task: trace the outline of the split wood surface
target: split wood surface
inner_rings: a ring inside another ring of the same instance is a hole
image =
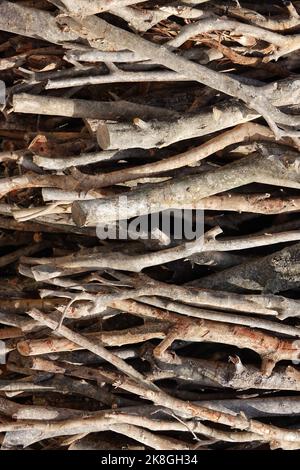
[[[199,450],[300,449],[300,192],[300,2],[263,1],[157,0],[72,0],[4,1],[0,1],[0,389],[0,441],[2,450],[115,449]],[[183,230],[178,234],[178,219]]]

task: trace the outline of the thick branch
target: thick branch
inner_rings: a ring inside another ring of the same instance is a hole
[[[297,172],[299,158],[297,153],[279,157],[270,155],[264,156],[254,154],[214,170],[191,176],[180,178],[139,189],[135,189],[126,194],[126,218],[157,212],[168,209],[181,208],[201,208],[201,199],[244,185],[256,182],[268,184],[300,188],[300,178]],[[76,224],[80,226],[94,225],[112,222],[123,217],[119,215],[119,207],[120,201],[118,197],[113,197],[105,200],[75,201],[72,207],[72,215]]]
[[[21,113],[40,114],[71,117],[78,118],[107,119],[118,119],[123,118],[125,119],[139,117],[143,119],[152,119],[165,117],[171,119],[175,117],[177,113],[162,108],[132,103],[125,101],[99,102],[95,101],[61,98],[46,96],[40,96],[21,93],[13,96],[13,106],[14,112]]]
[[[78,35],[60,28],[56,21],[55,17],[49,13],[38,9],[29,8],[25,6],[7,1],[3,0],[0,3],[0,28],[2,31],[6,31],[20,35],[41,39],[54,43],[59,43],[67,41],[72,41],[77,39]]]

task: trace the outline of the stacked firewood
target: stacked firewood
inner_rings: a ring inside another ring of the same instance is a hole
[[[300,74],[300,1],[142,0],[0,0],[0,158],[1,168],[0,191],[0,443],[3,449],[126,449],[193,450],[300,449],[300,295],[300,192]],[[175,236],[175,211],[184,211],[196,236]],[[167,213],[170,224],[167,232],[162,221]]]

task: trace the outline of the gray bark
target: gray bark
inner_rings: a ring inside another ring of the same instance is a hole
[[[145,188],[137,189],[125,194],[127,199],[122,201],[126,206],[126,218],[152,213],[174,208],[197,208],[203,198],[244,185],[256,182],[296,188],[300,188],[300,176],[297,170],[299,163],[299,156],[295,152],[288,155],[278,157],[255,154],[224,166],[220,168],[193,176],[183,177],[149,186]],[[121,218],[119,197],[112,197],[104,200],[98,199],[87,201],[75,201],[72,206],[72,215],[76,225],[85,226],[110,223]]]

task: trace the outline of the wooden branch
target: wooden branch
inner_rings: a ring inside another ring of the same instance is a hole
[[[64,233],[69,232],[74,234],[83,235],[94,237],[96,236],[96,232],[92,228],[92,231],[84,229],[81,229],[75,226],[71,225],[66,226],[61,224],[56,224],[51,225],[36,221],[34,222],[31,221],[27,222],[18,222],[13,219],[9,217],[5,217],[1,216],[0,221],[0,227],[9,230],[15,230],[18,232],[31,232],[60,233]]]
[[[109,430],[125,435],[154,449],[159,450],[191,450],[195,446],[187,443],[180,442],[179,440],[172,438],[167,438],[162,436],[158,436],[144,429],[134,425],[130,424],[114,424],[109,426]]]
[[[106,161],[110,161],[114,160],[115,152],[95,152],[93,153],[88,153],[73,157],[57,158],[59,157],[46,157],[39,155],[34,155],[33,158],[34,163],[40,167],[50,170],[64,170],[73,166],[78,166],[87,165],[100,162]]]
[[[36,280],[45,280],[50,278],[64,275],[64,269],[78,269],[82,272],[101,268],[124,269],[136,272],[140,272],[143,268],[169,262],[189,256],[200,250],[203,244],[203,237],[191,242],[188,242],[173,248],[168,248],[157,252],[134,255],[130,255],[124,254],[121,260],[118,253],[103,254],[99,257],[94,253],[84,256],[55,258],[41,260],[42,265],[33,267],[32,271]]]
[[[242,194],[227,192],[225,193],[212,196],[202,199],[199,203],[199,208],[206,210],[236,211],[239,212],[250,212],[260,214],[276,214],[297,211],[300,209],[300,199],[297,197],[272,197],[270,193],[250,194]]]
[[[61,201],[72,202],[79,199],[93,199],[97,198],[106,197],[112,192],[108,187],[108,190],[102,189],[104,190],[94,190],[92,189],[88,191],[69,191],[61,189],[49,188],[43,188],[42,191],[43,200],[46,202],[53,201]]]
[[[148,119],[160,117],[172,118],[176,118],[176,113],[162,108],[136,104],[124,101],[102,102],[53,97],[49,96],[39,96],[22,93],[13,96],[13,106],[14,112],[30,114],[34,114],[57,115],[77,118],[108,119],[133,118],[138,116],[143,119]]]
[[[127,212],[128,218],[169,209],[189,207],[198,208],[198,205],[203,198],[254,182],[299,188],[300,182],[295,170],[299,158],[297,154],[292,154],[284,156],[262,156],[258,154],[253,154],[248,157],[239,160],[212,171],[204,172],[198,175],[184,177],[139,189],[135,189],[126,194]],[[118,210],[119,198],[115,197],[104,200],[74,201],[72,208],[73,221],[80,226],[94,225],[112,222],[118,218]]]
[[[89,292],[89,285],[84,286],[85,294],[76,294],[66,291],[58,291],[40,290],[41,297],[46,298],[50,296],[74,299],[75,303],[65,314],[71,318],[79,318],[87,315],[98,314],[113,302],[117,302],[129,299],[139,300],[142,296],[171,299],[204,308],[210,308],[228,311],[244,312],[261,315],[274,316],[280,319],[298,315],[299,305],[299,300],[291,299],[282,296],[269,294],[266,295],[262,294],[257,295],[253,294],[243,295],[230,292],[201,288],[168,284],[154,280],[143,274],[139,274],[132,277],[125,277],[130,287],[107,292],[100,287],[98,291]],[[48,303],[58,309],[63,309],[65,304],[59,305],[59,299],[50,299]],[[110,274],[118,279],[118,273],[110,271]],[[73,280],[68,286],[75,288]],[[128,307],[129,303],[124,303],[122,308]],[[90,280],[98,280],[93,275]],[[76,305],[76,300],[83,302]],[[45,308],[49,308],[45,302]],[[135,303],[133,309],[137,307]],[[130,312],[134,314],[134,309]],[[86,301],[87,305],[82,303]],[[92,303],[92,309],[89,303]]]
[[[300,332],[298,327],[294,327],[278,323],[274,321],[264,320],[257,318],[220,312],[185,305],[179,302],[176,302],[165,299],[159,299],[151,297],[140,296],[137,301],[147,304],[194,318],[199,318],[233,324],[239,325],[237,324],[248,326],[253,328],[257,328],[297,337],[300,336]],[[127,311],[134,314],[134,308],[136,308],[138,313],[140,306],[141,314],[143,314],[143,307],[136,302],[132,301],[116,301],[111,304],[112,307]]]
[[[245,432],[226,432],[213,429],[200,423],[192,423],[188,421],[173,421],[154,419],[136,416],[127,412],[101,412],[98,416],[65,420],[58,423],[53,422],[49,424],[49,429],[46,429],[42,422],[25,421],[15,426],[11,423],[0,426],[7,431],[19,432],[23,438],[23,442],[27,444],[35,442],[33,439],[43,432],[43,437],[48,438],[58,436],[65,434],[71,435],[80,433],[81,434],[106,430],[115,430],[119,432],[124,432],[130,436],[149,445],[154,448],[164,449],[161,445],[166,445],[167,448],[188,449],[194,448],[194,445],[183,444],[174,439],[165,439],[156,434],[154,435],[145,429],[156,431],[189,431],[196,435],[196,433],[220,438],[229,442],[244,442],[248,439],[261,440],[261,436]],[[142,429],[136,427],[139,422]],[[31,438],[30,442],[28,439],[29,435]],[[108,421],[105,425],[105,419]],[[30,433],[30,424],[32,430]]]
[[[118,374],[100,369],[94,372],[95,376],[101,377],[113,383],[119,383],[120,388],[142,396],[144,399],[148,399],[159,406],[167,407],[180,416],[185,418],[190,417],[196,417],[210,421],[224,424],[239,429],[246,429],[251,432],[259,434],[263,439],[268,441],[276,439],[283,445],[287,445],[291,443],[299,444],[300,437],[298,432],[280,428],[253,420],[249,420],[245,417],[240,415],[236,416],[226,413],[220,411],[216,412],[192,403],[187,403],[179,399],[172,397],[161,391],[153,391],[144,389],[128,379],[124,378]],[[18,423],[2,425],[0,430],[5,429],[25,429],[30,425],[26,423],[23,424],[24,428]],[[83,368],[80,368],[83,374]],[[234,432],[231,433],[234,437]]]
[[[106,41],[113,45],[123,42],[125,47],[138,53],[142,52],[148,56],[148,58],[179,73],[187,74],[192,78],[208,86],[214,83],[218,90],[243,101],[265,118],[278,138],[280,133],[276,124],[276,122],[282,125],[295,126],[299,125],[297,117],[288,116],[280,111],[272,105],[258,92],[256,88],[243,84],[228,76],[208,69],[203,66],[188,61],[182,57],[178,57],[163,46],[158,46],[138,37],[133,34],[114,26],[95,16],[87,18],[83,19],[78,23],[72,20],[64,20],[66,24],[82,36],[89,40],[89,42],[97,47],[97,42],[101,36]]]
[[[250,236],[238,239],[220,240],[215,240],[214,235],[209,232],[203,237],[199,238],[194,241],[185,243],[176,247],[163,250],[147,254],[129,255],[124,254],[121,261],[118,256],[112,253],[106,255],[101,253],[100,257],[94,251],[85,255],[80,253],[76,256],[72,255],[59,258],[54,258],[37,260],[38,266],[32,267],[32,272],[36,280],[40,281],[59,276],[64,274],[64,269],[80,269],[80,272],[89,271],[104,268],[121,269],[125,269],[129,271],[139,272],[144,268],[170,262],[190,256],[202,250],[206,251],[217,250],[221,251],[246,249],[261,246],[291,241],[299,240],[300,236],[300,231],[288,232]],[[23,257],[22,261],[25,261]]]
[[[68,50],[65,55],[64,58],[71,63],[75,61],[76,63],[81,61],[86,62],[99,62],[114,63],[119,62],[123,63],[134,62],[138,62],[142,59],[138,55],[133,52],[128,50],[108,51],[97,50],[93,49],[83,50],[78,50]]]
[[[280,16],[269,18],[262,15],[258,15],[255,11],[241,7],[237,8],[229,6],[227,9],[227,15],[232,16],[239,19],[245,20],[260,27],[274,31],[284,31],[295,28],[300,25],[300,20],[296,10],[290,2],[288,14],[290,15],[284,17]]]
[[[58,44],[67,41],[72,41],[78,39],[78,35],[74,34],[70,31],[62,30],[57,23],[55,17],[43,10],[30,8],[7,1],[3,0],[0,5],[0,30],[7,31],[16,34],[44,40]]]
[[[184,116],[176,120],[170,121],[147,121],[145,129],[127,122],[111,123],[103,123],[99,124],[96,135],[98,143],[103,150],[133,148],[137,147],[144,148],[159,148],[168,146],[175,142],[202,136],[258,118],[258,114],[252,112],[244,106],[233,100],[214,105],[203,110],[198,114],[189,116]]]
[[[263,37],[265,41],[269,42],[280,48],[281,47],[286,47],[286,43],[294,43],[299,44],[299,39],[297,35],[285,36],[267,30],[258,26],[250,25],[227,18],[223,16],[220,18],[215,15],[210,16],[190,24],[183,27],[178,35],[168,43],[168,45],[175,48],[179,47],[192,37],[215,30],[223,30],[230,31],[237,35],[243,35],[255,37],[256,39],[260,39]]]
[[[88,339],[64,326],[60,325],[60,323],[50,318],[46,315],[36,309],[29,311],[31,317],[52,329],[56,331],[59,326],[59,332],[66,338],[87,349],[105,359],[119,369],[123,371],[131,377],[135,378],[139,382],[140,382],[149,387],[151,385],[144,379],[143,375],[138,372],[131,366],[126,363],[126,362],[107,350],[102,346]]]
[[[110,332],[104,331],[100,333],[90,333],[85,335],[84,339],[103,343],[106,346],[121,346],[145,341],[156,338],[161,338],[162,340],[165,336],[165,331],[168,325],[164,324],[160,324],[158,325],[149,325],[136,328],[134,335],[130,329],[118,330]],[[61,338],[51,337],[51,338],[27,340],[18,342],[17,347],[19,353],[25,356],[32,356],[65,351],[75,351],[87,348],[85,346],[77,344],[72,340]]]
[[[226,211],[232,211],[252,213],[269,215],[270,214],[277,214],[289,212],[297,212],[300,207],[300,200],[298,196],[288,197],[273,197],[269,192],[254,194],[243,194],[228,191],[221,194],[217,194],[206,198],[201,199],[197,205],[197,208],[203,210]],[[52,190],[49,188],[43,188],[44,200],[53,200],[66,201],[67,198],[71,202],[78,200],[88,200],[97,199],[104,196],[96,191],[80,192],[64,192],[61,190]],[[129,178],[135,178],[139,168],[143,175],[146,165],[151,170],[160,166],[162,168],[167,166],[168,162],[162,161],[161,163],[144,165],[131,169],[121,170],[123,175],[128,175]],[[117,178],[117,174],[122,174],[116,171],[105,175],[104,179]],[[190,153],[196,158],[197,154],[197,149]],[[100,181],[102,175],[98,175]],[[180,157],[184,154],[181,154],[177,157]],[[170,163],[172,166],[172,161]]]
[[[3,392],[17,392],[22,391],[20,392],[27,391],[31,392],[46,391],[50,391],[55,389],[55,387],[42,385],[33,384],[32,382],[27,382],[20,380],[18,381],[0,380],[0,391]]]
[[[89,177],[85,176],[80,172],[74,172],[75,176],[71,175],[65,175],[47,174],[39,175],[29,172],[21,176],[14,176],[6,178],[2,178],[0,182],[0,198],[12,191],[28,188],[57,188],[72,191],[77,190],[80,195],[81,190],[86,190],[87,186],[90,184],[92,190],[90,194],[97,194],[97,197],[104,197],[122,192],[122,188],[102,190],[93,193],[93,189],[92,186],[94,182],[93,175],[90,183],[89,182]],[[11,226],[7,228],[14,228],[13,220],[7,224],[5,222],[5,218],[0,221],[0,225],[4,228]],[[84,176],[84,182],[80,181],[80,175]],[[42,225],[44,220],[40,219]],[[12,211],[10,211],[10,215],[12,215]],[[47,231],[50,231],[49,227]]]
[[[75,366],[70,366],[64,364],[60,369],[61,373],[68,373],[70,367],[74,374],[77,369],[80,377],[92,377],[104,378],[112,383],[118,383],[121,388],[141,396],[146,399],[148,398],[158,406],[167,407],[180,416],[185,418],[193,416],[215,422],[221,422],[230,426],[234,426],[238,429],[247,429],[262,436],[262,439],[270,440],[276,438],[281,442],[281,446],[285,446],[291,443],[299,441],[299,433],[282,429],[253,420],[249,421],[243,415],[233,416],[222,411],[214,412],[205,408],[198,404],[186,403],[179,399],[174,398],[161,391],[151,392],[136,385],[131,381],[115,373],[109,372],[103,369],[94,369]],[[220,431],[212,430],[208,427],[201,424],[203,434],[211,436],[220,436]],[[235,439],[236,433],[233,431],[229,432],[224,432],[222,440]],[[213,435],[214,431],[219,434]],[[197,422],[197,427],[201,423]]]
[[[120,49],[121,45],[118,49],[114,50],[80,49],[73,49],[66,52],[64,58],[71,63],[84,62],[104,62],[107,64],[117,63],[122,62],[124,67],[124,63],[128,63],[137,62],[142,62],[149,65],[156,66],[155,64],[150,61],[147,57],[128,50]],[[196,49],[181,51],[181,50],[177,53],[181,53],[184,57],[198,61],[200,63],[207,64],[207,63],[222,57],[222,55],[211,49],[204,47],[200,49]],[[110,74],[116,71],[114,70],[109,70]]]
[[[114,302],[112,305],[119,308],[125,304],[125,310],[132,310],[133,305],[138,310],[140,309],[143,316],[148,316],[173,322],[175,326],[170,329],[164,340],[154,350],[154,355],[158,358],[165,362],[180,362],[179,358],[174,359],[165,351],[174,341],[179,338],[187,340],[198,341],[203,337],[202,341],[221,342],[225,344],[230,344],[255,350],[262,357],[262,370],[264,374],[270,375],[274,367],[278,361],[287,356],[291,359],[299,356],[299,345],[295,342],[287,340],[280,340],[259,331],[254,333],[250,327],[242,327],[236,326],[237,322],[247,324],[253,328],[254,324],[250,319],[241,320],[241,318],[234,322],[233,316],[227,315],[225,321],[236,323],[233,326],[222,323],[222,315],[212,311],[210,318],[218,321],[204,320],[204,318],[209,318],[209,312],[199,311],[190,307],[156,300],[152,301],[147,299],[150,304],[168,307],[181,313],[188,314],[194,313],[193,317],[203,318],[202,322],[198,320],[182,319],[179,316],[164,310],[143,306],[140,307],[134,303],[128,301]],[[257,319],[257,323],[264,329],[270,321],[261,323]],[[277,326],[273,324],[275,331]],[[283,325],[279,325],[280,330]],[[273,342],[272,347],[269,343]],[[147,300],[142,298],[143,301]]]
[[[198,18],[204,15],[204,11],[185,5],[178,5],[175,3],[168,6],[162,6],[155,10],[145,9],[141,10],[128,7],[123,7],[110,10],[111,13],[122,18],[123,19],[128,22],[129,26],[134,30],[142,32],[146,32],[161,21],[166,19],[173,15],[178,17],[187,19]]]
[[[49,80],[46,85],[45,89],[57,89],[80,86],[119,83],[158,82],[186,81],[190,81],[186,76],[170,71],[137,71],[127,72],[117,68],[112,70],[109,74],[101,75],[93,75],[89,76],[57,79]]]
[[[258,368],[248,364],[242,364],[239,356],[230,357],[230,362],[225,362],[191,358],[181,357],[181,364],[174,364],[158,361],[160,370],[156,372],[156,369],[147,376],[152,380],[170,379],[174,378],[198,384],[202,387],[209,387],[228,388],[240,390],[260,389],[265,390],[291,390],[298,391],[300,386],[299,377],[300,379],[299,371],[295,368],[291,366],[276,366],[273,370],[271,375],[267,376]]]
[[[299,251],[300,245],[297,243],[267,256],[241,264],[242,265],[225,270],[221,273],[217,273],[203,278],[194,282],[194,284],[204,287],[225,289],[229,291],[245,291],[253,290],[274,293],[291,289],[298,286],[299,280]],[[279,317],[283,319],[287,317],[283,312]],[[295,315],[291,312],[291,316]]]
[[[118,7],[124,7],[129,5],[133,5],[138,3],[142,3],[146,0],[78,0],[75,5],[71,0],[51,0],[51,2],[60,7],[64,8],[68,11],[80,16],[85,15],[91,15],[104,12]]]
[[[181,313],[194,312],[193,320],[181,317],[173,313],[148,306],[141,306],[140,310],[143,316],[149,316],[175,324],[169,330],[167,325],[159,325],[150,331],[151,337],[144,335],[149,333],[148,327],[140,328],[142,336],[138,336],[140,332],[136,332],[135,343],[146,339],[155,338],[164,338],[161,344],[154,349],[154,356],[166,362],[173,362],[166,350],[177,339],[182,339],[186,341],[198,341],[213,342],[234,345],[240,348],[246,347],[255,351],[261,356],[263,373],[270,375],[276,363],[282,360],[297,360],[299,356],[299,346],[297,342],[289,340],[281,340],[260,331],[254,331],[249,327],[236,325],[236,323],[245,323],[253,327],[253,322],[247,319],[234,321],[233,316],[226,316],[226,321],[235,323],[231,325],[221,322],[222,316],[212,311],[211,318],[219,319],[216,321],[195,319],[196,315],[206,319],[210,313],[187,307],[176,305],[175,309]],[[30,340],[17,343],[18,351],[24,355],[30,355],[43,354],[55,351],[60,351],[76,349],[76,344],[75,346],[64,340],[54,339],[50,342],[47,338],[46,340]],[[122,332],[107,333],[106,338],[111,346],[126,344],[126,330],[122,336]],[[276,330],[276,324],[266,321],[258,321],[257,325],[261,327]],[[120,303],[114,302],[112,306],[122,309],[122,305],[129,305],[129,311],[132,311],[132,302],[121,301]],[[94,344],[86,337],[82,337],[81,345],[87,349],[86,344]],[[121,343],[111,342],[119,336]],[[278,325],[278,330],[285,330],[284,326]],[[97,336],[105,341],[105,335]],[[74,342],[69,334],[68,339]],[[175,361],[180,363],[180,358]],[[160,305],[166,306],[160,302]],[[155,301],[155,305],[159,302]]]
[[[184,116],[176,120],[171,121],[148,121],[147,126],[143,128],[127,123],[101,123],[98,128],[97,133],[97,139],[100,146],[103,150],[112,149],[116,149],[129,148],[133,146],[138,146],[144,148],[163,147],[184,139],[198,137],[204,135],[255,119],[260,115],[236,100],[224,101],[209,107],[194,115]],[[297,78],[294,82],[283,80],[279,82],[259,88],[275,105],[294,104],[299,96],[299,86],[300,82]],[[267,138],[267,129],[264,134]]]

